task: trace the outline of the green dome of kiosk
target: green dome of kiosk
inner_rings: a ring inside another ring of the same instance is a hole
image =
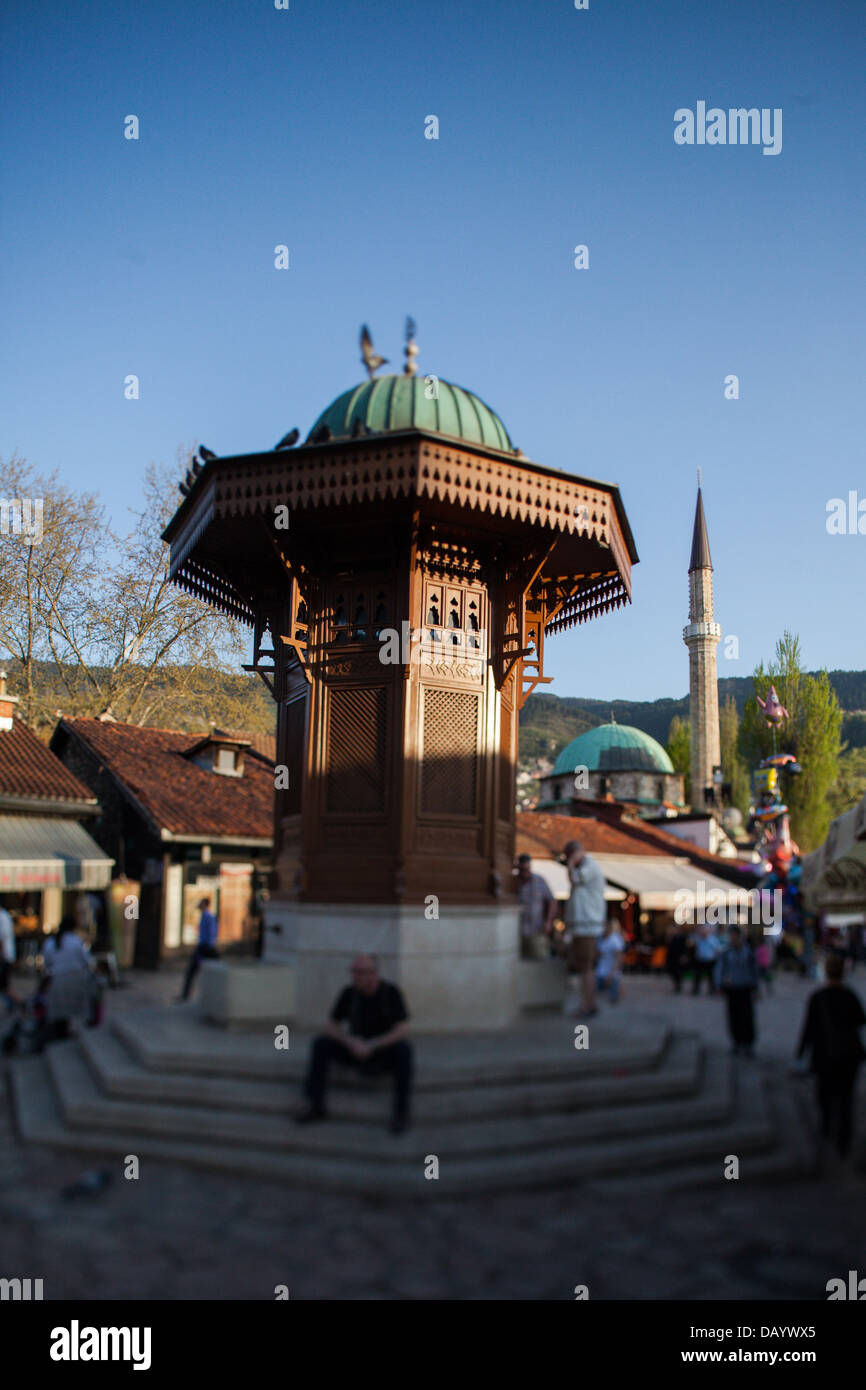
[[[560,753],[554,766],[552,776],[574,772],[575,767],[584,766],[590,772],[644,771],[674,774],[674,767],[666,751],[655,739],[634,727],[610,723],[587,731],[570,742]]]
[[[401,374],[391,374],[367,381],[343,393],[318,417],[307,438],[312,443],[324,425],[335,440],[361,433],[418,429],[437,433],[504,452],[515,453],[509,434],[499,416],[474,394],[458,386],[438,380],[438,397],[428,398],[428,384],[425,378]]]

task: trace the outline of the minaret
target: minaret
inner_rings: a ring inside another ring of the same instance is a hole
[[[720,764],[720,739],[716,648],[721,636],[721,627],[714,621],[713,574],[699,477],[699,482],[689,572],[689,624],[684,628],[683,637],[689,651],[690,681],[690,734],[691,788],[690,797],[692,810],[703,810],[712,807],[713,769]]]

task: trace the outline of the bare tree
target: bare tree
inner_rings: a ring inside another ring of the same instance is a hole
[[[176,503],[176,470],[150,466],[143,482],[143,504],[126,536],[110,528],[102,505],[94,494],[76,495],[60,483],[56,473],[45,476],[17,457],[0,464],[0,498],[42,498],[42,536],[0,535],[0,649],[11,657],[15,687],[22,697],[21,715],[37,729],[52,726],[59,708],[68,715],[97,715],[109,710],[117,719],[142,724],[160,722],[178,727],[200,727],[207,720],[265,730],[272,726],[273,713],[259,693],[255,679],[242,676],[238,669],[247,640],[243,627],[169,582],[167,549],[160,535]],[[178,460],[181,475],[190,461],[186,454]]]

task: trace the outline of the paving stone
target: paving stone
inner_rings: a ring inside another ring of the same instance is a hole
[[[272,1299],[274,1284],[287,1283],[292,1299],[538,1299],[572,1301],[574,1284],[587,1283],[593,1298],[785,1299],[822,1297],[826,1279],[862,1265],[862,1231],[866,1215],[866,1185],[841,1192],[835,1184],[813,1179],[758,1189],[721,1181],[709,1192],[683,1192],[661,1202],[645,1196],[639,1174],[623,1196],[601,1200],[582,1188],[451,1199],[440,1184],[428,1183],[410,1200],[305,1192],[279,1183],[224,1176],[144,1159],[138,1183],[117,1182],[96,1203],[63,1203],[58,1192],[97,1162],[20,1145],[7,1103],[0,1103],[0,1214],[3,1220],[3,1260],[45,1279],[47,1297]],[[666,981],[629,981],[626,1003],[678,1027],[694,1027],[709,1042],[724,1040],[723,1005],[716,999],[671,999]],[[791,979],[760,1007],[760,1052],[785,1058],[796,1034],[809,988]],[[110,1008],[148,1011],[156,998],[145,980],[109,999]]]

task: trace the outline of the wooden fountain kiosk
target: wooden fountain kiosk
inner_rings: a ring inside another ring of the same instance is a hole
[[[343,393],[322,413],[301,446],[295,430],[274,450],[217,458],[206,451],[187,477],[184,500],[166,530],[174,582],[253,629],[253,669],[264,679],[278,707],[273,889],[267,905],[264,962],[291,966],[290,1016],[301,1026],[322,1022],[357,950],[378,952],[383,974],[401,985],[420,1029],[504,1028],[517,1016],[518,917],[512,879],[519,710],[543,676],[545,638],[629,601],[635,547],[617,488],[531,462],[515,449],[500,418],[469,391],[414,372],[415,345],[410,337],[404,373],[375,377]]]

